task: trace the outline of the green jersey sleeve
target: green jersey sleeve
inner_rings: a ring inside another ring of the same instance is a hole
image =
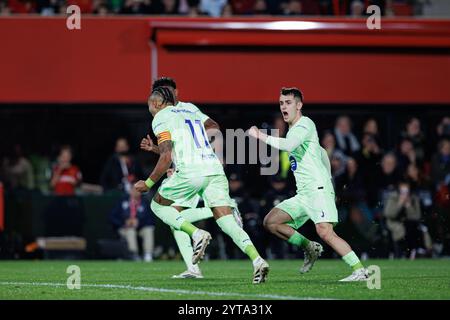
[[[326,168],[328,173],[332,174],[331,173],[331,166],[330,161],[328,155],[326,151],[323,147],[320,147],[321,151],[322,158],[321,156],[321,158],[322,162]]]
[[[291,152],[297,148],[307,139],[309,135],[309,131],[307,127],[301,124],[298,124],[289,130],[288,134],[287,134],[286,138],[282,138],[271,136],[267,137],[266,143],[280,150],[284,151]]]
[[[171,140],[171,137],[170,114],[167,113],[163,111],[159,111],[155,116],[152,122],[152,129],[154,133],[158,140],[158,144],[165,141],[170,140]]]

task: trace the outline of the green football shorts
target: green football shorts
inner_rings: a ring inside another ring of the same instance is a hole
[[[203,198],[206,207],[215,208],[213,207],[229,206],[233,203],[229,195],[229,188],[228,181],[225,175],[186,177],[181,176],[175,172],[172,176],[164,180],[158,191],[158,193],[164,198],[173,201],[172,206],[177,206],[189,208],[195,208],[199,200],[199,196]]]
[[[318,191],[307,192],[299,194],[282,202],[275,207],[281,209],[291,216],[293,221],[286,223],[295,229],[299,228],[310,219],[316,224],[323,222],[331,223],[335,225],[338,221],[338,215],[335,203],[335,196],[334,192],[322,190],[316,190]]]

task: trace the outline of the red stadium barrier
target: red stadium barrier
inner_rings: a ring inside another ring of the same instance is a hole
[[[137,17],[82,17],[82,30],[67,30],[64,18],[20,17],[0,18],[0,103],[145,103],[153,76],[170,75],[179,81],[181,98],[199,103],[272,103],[280,87],[286,85],[295,85],[303,88],[307,103],[393,103],[406,104],[417,103],[450,104],[450,20],[382,19],[382,30],[368,30],[363,19],[333,19],[329,18],[280,20],[276,18],[252,19],[204,19]]]

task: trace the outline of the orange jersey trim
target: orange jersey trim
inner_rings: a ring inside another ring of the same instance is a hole
[[[160,133],[157,138],[158,140],[158,145],[162,143],[163,142],[171,140],[171,135],[169,131],[165,131],[165,132]]]

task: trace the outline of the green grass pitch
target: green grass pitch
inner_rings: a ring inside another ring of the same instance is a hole
[[[156,261],[152,263],[107,261],[0,261],[0,299],[186,299],[256,300],[261,299],[381,299],[450,299],[450,260],[418,260],[414,261],[402,260],[376,260],[366,261],[365,265],[378,265],[381,269],[381,289],[368,289],[366,283],[341,283],[337,280],[350,274],[350,270],[341,260],[318,260],[311,272],[300,276],[298,270],[303,261],[295,260],[269,261],[271,268],[268,280],[265,284],[251,285],[252,268],[251,263],[245,260],[223,261],[207,261],[200,263],[205,279],[171,279],[171,275],[185,270],[182,261]],[[69,265],[78,265],[81,270],[81,289],[69,290],[66,285],[69,275],[65,272]]]

